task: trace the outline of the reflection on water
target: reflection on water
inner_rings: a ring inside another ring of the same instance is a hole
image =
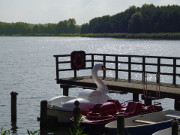
[[[72,51],[83,50],[87,53],[100,53],[115,54],[146,55],[165,56],[169,56],[180,57],[180,41],[172,40],[148,40],[128,39],[94,38],[68,37],[0,37],[0,79],[0,127],[4,127],[5,130],[11,129],[12,132],[16,132],[16,134],[21,135],[27,134],[27,130],[34,131],[39,130],[39,123],[36,119],[40,114],[40,101],[51,98],[55,96],[62,95],[62,89],[56,84],[55,77],[55,60],[53,55],[62,54],[70,54]],[[16,127],[11,126],[10,117],[10,95],[11,91],[15,91],[19,94],[17,100],[17,123]],[[111,94],[112,98],[117,99],[121,102],[132,99],[132,94],[123,95],[117,94]],[[164,108],[167,109],[173,109],[173,99],[163,99],[159,101],[161,101]],[[70,95],[76,96],[82,89],[74,88],[68,92]],[[69,130],[60,130],[61,134],[66,134]],[[111,76],[115,73],[109,71],[108,75]],[[155,77],[151,76],[147,79],[152,79]],[[47,134],[55,134],[54,132],[50,132]],[[121,74],[118,76],[127,76],[122,74]],[[133,67],[136,69],[140,67]],[[170,71],[167,68],[166,71]],[[138,77],[138,75],[133,77]],[[180,71],[178,68],[177,71]]]

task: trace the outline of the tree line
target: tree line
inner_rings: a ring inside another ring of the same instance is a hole
[[[62,21],[56,24],[48,23],[50,24],[35,24],[35,25],[22,22],[12,23],[10,23],[0,22],[0,34],[8,34],[6,35],[13,34],[65,34],[63,33],[67,34],[80,33],[80,26],[76,25],[76,20],[74,18],[70,18],[70,19]]]
[[[123,12],[118,13],[112,16],[106,15],[107,16],[98,17],[94,18],[89,21],[89,23],[86,23],[80,26],[76,25],[76,21],[73,17],[67,20],[61,21],[56,24],[48,23],[50,24],[30,24],[22,22],[10,23],[0,22],[0,35],[5,34],[5,35],[14,34],[70,34],[79,33],[83,34],[92,33],[168,33],[166,32],[176,33],[180,32],[180,6],[176,5],[160,6],[155,6],[152,4],[145,4],[141,7],[132,6]]]
[[[93,19],[88,22],[90,23],[83,24],[81,28],[81,33],[157,33],[176,32],[180,32],[180,6],[176,5],[169,6],[160,6],[162,7],[157,6],[157,7],[152,4],[145,4],[141,7],[132,6],[123,12],[117,14],[112,16],[107,15],[102,17],[98,17]]]

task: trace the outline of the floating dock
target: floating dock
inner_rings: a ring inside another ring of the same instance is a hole
[[[133,93],[133,97],[132,100],[137,101],[139,100],[139,94],[143,95],[146,105],[152,104],[151,100],[155,99],[166,98],[170,98],[175,99],[175,109],[180,111],[180,57],[169,57],[151,56],[129,55],[102,54],[98,54],[92,53],[87,54],[82,51],[77,52],[73,52],[72,54],[62,55],[54,55],[56,62],[56,78],[57,84],[60,84],[60,87],[63,88],[63,95],[68,95],[69,88],[76,87],[96,89],[96,86],[91,77],[91,70],[94,65],[98,63],[102,63],[105,67],[107,71],[103,71],[101,78],[107,86],[110,92],[121,93]],[[148,80],[148,76],[155,79]],[[67,76],[65,72],[69,72]],[[168,80],[168,82],[165,81]]]

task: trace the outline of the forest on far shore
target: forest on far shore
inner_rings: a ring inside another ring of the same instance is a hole
[[[81,25],[77,25],[75,19],[73,18],[68,19],[70,20],[65,20],[61,21],[56,24],[51,23],[45,24],[29,24],[24,22],[8,23],[4,22],[0,22],[0,35],[13,35],[17,34],[24,35],[30,35],[47,34],[52,35],[65,34],[69,34],[80,33],[78,34],[99,33],[180,33],[180,6],[176,5],[160,6],[155,6],[152,4],[145,4],[141,7],[131,6],[126,10],[124,11],[111,16],[109,15],[98,17],[92,19],[87,23]]]

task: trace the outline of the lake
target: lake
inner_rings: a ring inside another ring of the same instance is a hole
[[[55,77],[56,77],[55,70],[55,59],[52,55],[65,54],[69,54],[73,51],[82,50],[88,53],[97,53],[118,54],[139,55],[162,56],[167,56],[180,57],[180,40],[155,40],[133,39],[124,39],[102,38],[93,38],[71,37],[0,37],[0,105],[0,126],[7,130],[11,129],[10,98],[10,94],[12,90],[18,93],[17,100],[17,125],[18,129],[16,134],[20,135],[27,134],[27,129],[32,131],[39,130],[39,122],[37,122],[37,118],[40,114],[40,101],[51,98],[55,96],[62,95],[62,89],[56,84]],[[174,100],[170,99],[161,99],[160,101],[165,109],[173,109]],[[118,99],[122,101],[133,99],[131,94],[123,95],[115,94],[111,94],[112,98]],[[77,96],[77,91],[83,90],[78,88],[73,88],[68,95]],[[48,134],[54,134],[53,132]]]

